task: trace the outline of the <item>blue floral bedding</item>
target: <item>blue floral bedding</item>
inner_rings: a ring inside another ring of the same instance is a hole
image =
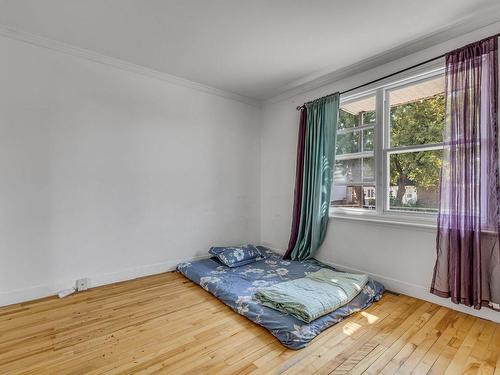
[[[332,268],[314,259],[303,261],[293,261],[283,260],[281,255],[259,245],[260,252],[265,255],[265,259],[241,267],[231,268],[224,265],[214,258],[182,263],[177,266],[177,270],[189,279],[202,287],[238,313],[269,330],[283,345],[291,349],[300,349],[304,347],[321,332],[355,312],[365,308],[379,300],[385,288],[380,283],[370,280],[359,294],[347,304],[330,313],[319,318],[308,324],[303,322],[292,316],[261,305],[253,296],[256,290],[261,287],[270,286],[277,283],[304,277],[308,273],[317,271],[321,268]]]

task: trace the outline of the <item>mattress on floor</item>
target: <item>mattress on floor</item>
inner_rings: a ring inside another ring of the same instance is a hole
[[[308,273],[315,272],[322,268],[333,268],[314,259],[303,261],[295,261],[283,260],[280,254],[274,252],[264,247],[258,246],[259,250],[265,253],[266,259],[233,269],[223,265],[215,258],[182,263],[177,266],[177,270],[193,282],[201,286],[235,311],[267,329],[285,346],[291,349],[300,349],[304,347],[321,332],[355,312],[370,306],[373,302],[379,300],[384,290],[383,285],[370,279],[361,292],[347,304],[330,313],[319,318],[308,324],[303,322],[292,316],[264,306],[254,299],[253,295],[258,288],[269,286],[281,282],[304,277]]]

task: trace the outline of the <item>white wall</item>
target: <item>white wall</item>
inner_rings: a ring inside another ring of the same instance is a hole
[[[290,232],[295,172],[295,163],[298,123],[298,114],[295,107],[306,101],[337,91],[342,91],[385,75],[482,38],[497,33],[500,29],[500,22],[490,26],[404,58],[343,80],[331,83],[318,89],[300,94],[285,100],[268,102],[263,109],[261,174],[261,237],[264,244],[279,249],[286,249]],[[435,230],[335,218],[331,219],[327,237],[317,256],[321,260],[344,268],[368,273],[385,284],[388,289],[426,299],[493,320],[500,321],[500,313],[485,308],[479,311],[449,303],[448,300],[436,297],[428,292],[435,260]]]
[[[90,277],[92,286],[170,269],[181,260],[205,255],[210,245],[260,241],[260,109],[250,105],[95,62],[0,36],[0,306],[51,294],[61,288],[72,286],[77,278]]]

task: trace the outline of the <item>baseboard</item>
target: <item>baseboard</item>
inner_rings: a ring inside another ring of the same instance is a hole
[[[189,258],[169,261],[153,264],[139,266],[105,274],[89,275],[91,282],[90,287],[96,287],[122,281],[132,280],[141,277],[170,271],[174,270],[177,264],[186,261],[191,261],[208,257],[206,256],[198,256]],[[59,291],[74,286],[75,280],[65,280],[52,283],[39,285],[11,291],[4,292],[0,292],[0,307],[55,295]]]
[[[482,308],[480,311],[466,306],[454,304],[448,299],[442,298],[430,293],[428,287],[414,284],[382,275],[332,262],[321,260],[324,263],[343,271],[367,274],[373,279],[382,283],[387,290],[398,293],[403,294],[430,302],[474,316],[500,323],[500,313],[488,308]]]
[[[447,299],[441,298],[430,293],[428,287],[414,284],[382,275],[328,261],[320,260],[324,263],[343,271],[368,274],[371,278],[382,283],[390,291],[403,294],[424,300],[468,314],[496,322],[500,323],[500,313],[494,311],[487,308],[479,310],[460,305],[456,305]],[[122,281],[131,280],[141,277],[174,270],[177,264],[184,261],[191,261],[205,258],[208,256],[199,256],[189,258],[163,262],[154,264],[139,266],[110,273],[88,276],[91,280],[91,287],[96,287]],[[0,293],[0,306],[5,306],[41,298],[55,295],[59,291],[70,287],[74,285],[74,280],[71,280],[41,285]],[[274,251],[281,252],[280,250],[271,248]]]

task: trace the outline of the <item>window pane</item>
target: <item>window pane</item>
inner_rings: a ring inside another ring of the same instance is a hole
[[[346,111],[345,111],[341,108],[339,112],[339,119],[338,128],[339,130],[343,129],[352,128],[359,125],[359,116],[355,114],[352,114]]]
[[[376,120],[376,112],[374,111],[367,111],[369,112],[364,112],[362,117],[363,119],[362,123],[364,124],[362,125],[374,124]]]
[[[395,147],[439,143],[443,141],[443,130],[445,118],[445,102],[444,95],[445,85],[443,76],[438,77],[398,89],[393,90],[389,92],[390,114],[390,147]]]
[[[332,187],[332,192],[331,205],[334,207],[347,207],[354,208],[375,209],[376,198],[375,191],[375,186],[371,185],[346,185],[334,184]]]
[[[341,104],[336,145],[336,153],[338,157],[336,161],[331,196],[331,205],[335,207],[348,207],[368,209],[375,209],[375,168],[373,154],[374,148],[374,128],[376,124],[376,102],[375,95],[371,95]],[[362,153],[366,153],[364,159],[351,154]],[[362,130],[357,128],[363,126]]]
[[[431,151],[410,152],[395,154],[390,154],[390,182],[389,193],[390,209],[398,210],[422,212],[436,212],[438,208],[438,200],[439,180],[441,164],[442,150],[433,150]]]
[[[362,125],[366,125],[375,124],[376,117],[375,112],[375,95],[366,97],[340,104],[338,129],[340,130],[353,128]]]
[[[363,151],[373,151],[374,149],[374,128],[370,129],[363,130]]]
[[[336,154],[339,155],[353,153],[361,152],[361,148],[360,131],[354,131],[349,133],[341,134],[337,134],[336,147]]]
[[[362,183],[361,163],[361,159],[350,159],[348,160],[337,160],[335,165],[334,178],[334,183],[342,184],[353,183]]]
[[[340,184],[355,183],[359,184],[363,182],[372,182],[374,179],[374,160],[373,156],[368,158],[361,158],[342,160],[337,160],[335,165],[334,178],[334,182]]]
[[[363,182],[369,181],[373,181],[375,176],[374,173],[374,159],[373,157],[371,158],[366,158],[362,159],[363,169]]]

